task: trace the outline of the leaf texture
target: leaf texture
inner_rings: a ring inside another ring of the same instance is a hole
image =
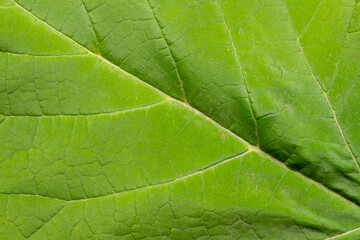
[[[47,1],[43,0],[0,0],[0,9],[0,221],[0,237],[6,239],[286,239],[358,239],[360,232],[360,176],[359,172],[360,138],[360,84],[360,1],[332,1],[328,0],[298,1],[290,0],[228,1],[106,0]]]

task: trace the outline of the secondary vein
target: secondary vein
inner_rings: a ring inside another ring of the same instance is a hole
[[[129,112],[139,110],[144,110],[164,103],[167,100],[163,100],[158,102],[146,105],[134,107],[135,108],[130,108],[117,111],[107,112],[94,113],[84,114],[64,114],[44,115],[6,115],[0,114],[0,116],[3,116],[7,118],[27,118],[25,117],[33,118],[52,117],[81,117],[100,116],[107,116]]]
[[[94,24],[90,16],[88,9],[87,9],[85,4],[83,0],[81,0],[81,4],[84,8],[87,16],[89,20],[93,34],[97,45],[97,47],[99,51],[100,52],[101,52],[100,50],[100,46],[97,34],[96,33],[94,26]]]
[[[254,111],[252,103],[249,92],[244,74],[242,72],[242,68],[240,63],[240,59],[236,50],[232,36],[228,26],[226,22],[220,5],[218,1],[219,0],[215,0],[216,3],[221,15],[223,21],[227,31],[230,41],[232,47],[234,52],[239,70],[241,76],[242,76],[246,93],[247,101],[248,99],[251,115],[253,119],[255,124],[255,128],[257,140],[257,145],[259,145],[259,137],[257,121],[254,114]]]
[[[149,2],[149,0],[146,0],[147,3],[151,11],[156,22],[163,39],[164,39],[166,45],[170,55],[172,61],[175,67],[175,69],[177,76],[179,80],[180,85],[180,89],[183,94],[184,99],[183,99],[185,103],[189,103],[188,102],[185,90],[183,85],[183,81],[181,77],[177,66],[177,62],[176,62],[173,54],[170,48],[170,45],[165,37],[161,27],[160,28],[160,23],[154,12],[154,10],[151,6]]]
[[[264,152],[257,146],[252,145],[242,138],[213,120],[203,113],[189,105],[170,96],[148,83],[142,80],[128,72],[124,70],[107,59],[90,51],[90,50],[83,46],[79,43],[65,34],[56,29],[50,25],[46,22],[39,18],[29,11],[13,0],[11,0],[13,3],[25,12],[49,27],[51,29],[56,32],[60,35],[69,40],[90,54],[98,58],[117,69],[123,73],[141,82],[145,85],[162,95],[166,98],[172,101],[182,105],[204,118],[218,127],[222,129],[249,146],[252,150],[257,152],[288,168],[289,167],[279,160]],[[315,184],[348,202],[353,205],[359,207],[359,205],[351,201],[343,196],[339,194],[319,183],[297,171],[294,171],[297,175]]]
[[[179,181],[184,180],[190,177],[201,174],[205,172],[213,169],[220,165],[224,164],[228,162],[241,157],[250,152],[251,151],[246,151],[244,152],[217,162],[197,171],[195,171],[191,173],[175,179],[168,181],[156,184],[146,186],[128,190],[126,190],[119,192],[112,193],[110,194],[93,197],[83,198],[84,199],[67,200],[59,198],[46,196],[37,194],[12,194],[0,193],[0,194],[7,195],[29,196],[35,196],[52,199],[66,202],[70,203],[71,202],[81,202],[90,200],[95,199],[107,197],[114,196],[126,193],[134,192],[146,189],[151,188],[162,186],[174,183]]]
[[[298,45],[308,67],[313,78],[324,96],[329,107],[331,111],[335,122],[342,138],[348,151],[356,166],[358,170],[359,173],[360,171],[360,167],[354,154],[350,147],[346,138],[338,121],[334,108],[333,108],[329,99],[325,91],[319,81],[315,76],[311,66],[304,52],[298,36],[296,34],[295,29],[288,11],[285,2],[284,3],[284,8],[288,16],[290,23],[295,34]]]
[[[86,53],[80,54],[82,53],[76,54],[68,54],[50,55],[42,55],[38,54],[20,53],[4,51],[0,51],[0,54],[6,54],[15,56],[24,57],[35,57],[39,58],[54,57],[75,57],[89,55]]]
[[[347,232],[341,233],[343,234],[336,235],[329,238],[323,239],[325,240],[329,240],[336,239],[336,238],[344,236],[350,234],[359,230],[360,230],[360,227],[359,227],[357,228],[356,228]]]

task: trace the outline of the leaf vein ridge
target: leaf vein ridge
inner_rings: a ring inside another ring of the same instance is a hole
[[[33,194],[29,194],[7,193],[0,193],[1,195],[12,196],[18,196],[39,197],[46,198],[65,202],[69,203],[74,202],[81,202],[90,200],[95,199],[108,197],[128,193],[139,191],[146,189],[151,188],[168,185],[179,181],[184,180],[193,176],[201,174],[205,172],[213,169],[221,165],[243,156],[252,151],[248,150],[244,152],[223,160],[216,162],[205,167],[201,169],[185,175],[181,177],[168,181],[151,185],[141,187],[108,194],[99,196],[84,198],[80,199],[68,200],[60,198],[45,196],[46,195]]]
[[[128,112],[140,110],[145,110],[165,103],[169,101],[168,100],[164,100],[158,102],[147,105],[140,106],[132,108],[120,110],[119,111],[103,112],[98,113],[82,114],[64,114],[44,115],[6,115],[0,114],[0,116],[4,116],[7,118],[26,118],[26,117],[30,118],[34,118],[53,117],[83,117],[102,116],[108,116],[125,113]]]
[[[302,38],[301,37],[307,30],[307,29],[311,24],[314,19],[316,14],[318,11],[319,7],[322,3],[322,0],[319,0],[319,1],[316,8],[307,24],[306,25],[301,33],[299,34],[298,38]]]
[[[89,14],[89,12],[83,0],[81,0],[81,4],[84,8],[86,14],[89,20],[93,34],[97,45],[97,48],[100,48],[99,43],[98,37],[95,30],[93,21],[92,20]],[[100,49],[99,50],[100,52]]]
[[[299,40],[299,38],[296,34],[295,29],[293,24],[289,13],[286,6],[285,1],[284,4],[284,8],[288,16],[289,20],[289,21],[295,34],[298,45],[307,65],[313,78],[324,96],[328,106],[329,106],[335,122],[346,147],[350,155],[353,160],[358,171],[359,173],[360,171],[360,167],[354,154],[350,147],[346,138],[339,123],[337,119],[336,113],[333,107],[332,106],[330,101],[326,93],[326,92],[316,77],[308,60],[303,50],[303,48]]]
[[[21,57],[40,57],[38,58],[45,57],[43,58],[48,57],[73,57],[84,56],[88,55],[87,53],[79,54],[68,54],[50,55],[33,54],[27,53],[20,53],[4,51],[0,51],[0,54],[6,54]]]
[[[137,80],[162,95],[169,100],[174,101],[174,102],[184,106],[190,110],[196,113],[215,125],[227,132],[249,146],[250,149],[263,155],[271,159],[280,165],[287,167],[285,168],[290,168],[279,160],[264,152],[257,146],[254,146],[239,136],[224,127],[203,113],[189,105],[170,96],[148,83],[142,80],[121,68],[105,58],[92,52],[88,49],[70,37],[56,29],[43,20],[39,18],[16,2],[15,0],[11,0],[15,5],[30,15],[49,27],[49,28],[58,33],[58,34],[72,42],[90,54],[96,57],[125,74]],[[359,207],[359,205],[355,203],[336,192],[328,188],[321,183],[317,182],[310,178],[295,170],[291,169],[296,174],[309,181],[319,186],[329,192],[341,198],[351,204]],[[59,199],[58,200],[66,201],[67,200]],[[47,197],[46,195],[41,197]]]
[[[181,77],[177,66],[177,62],[175,60],[174,55],[171,50],[170,47],[170,45],[164,34],[159,21],[155,14],[153,7],[150,5],[149,0],[146,0],[147,3],[149,7],[156,22],[160,32],[169,52],[171,59],[175,67],[175,71],[177,76],[179,80],[180,88],[181,92],[183,93],[184,99],[183,99],[185,103],[189,103],[188,102],[185,90],[183,85],[183,81]]]
[[[242,76],[246,94],[246,97],[249,103],[250,110],[251,114],[251,116],[253,119],[255,124],[255,128],[257,140],[257,145],[259,145],[259,137],[257,121],[254,114],[254,110],[250,96],[246,81],[245,77],[242,71],[242,67],[241,66],[239,57],[229,28],[226,22],[220,5],[218,1],[219,0],[215,0],[215,2],[222,18],[222,22],[223,21],[226,28],[227,33],[229,37],[230,42],[233,49],[236,60],[239,70],[241,76]]]
[[[60,208],[61,209],[52,216],[37,229],[28,236],[25,238],[28,239],[41,229],[50,222],[58,215],[59,215],[62,210],[66,207],[66,204],[65,204]]]
[[[336,239],[336,238],[344,236],[350,234],[359,230],[360,230],[360,227],[353,229],[349,231],[342,233],[338,235],[333,236],[325,239],[323,240],[329,240]]]
[[[357,3],[355,3],[351,17],[349,20],[348,26],[345,32],[345,34],[343,44],[340,52],[336,63],[334,72],[329,85],[331,87],[332,84],[338,72],[338,66],[344,50],[346,48],[345,45],[346,45],[348,36],[350,32],[349,31],[352,21],[353,20],[356,13]]]

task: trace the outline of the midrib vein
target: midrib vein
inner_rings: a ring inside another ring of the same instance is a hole
[[[84,50],[89,53],[89,54],[98,58],[117,69],[123,73],[141,82],[145,85],[162,95],[169,100],[181,105],[187,108],[191,111],[194,112],[219,128],[227,132],[242,142],[248,145],[250,149],[263,155],[274,161],[280,165],[288,168],[288,166],[279,160],[264,152],[257,146],[252,145],[242,138],[213,120],[203,113],[189,105],[170,96],[146,82],[126,71],[121,68],[105,58],[92,52],[88,49],[73,39],[56,29],[27,10],[19,4],[13,0],[11,0],[14,4],[27,13],[39,21],[46,25],[51,29],[56,32],[61,36],[67,39],[77,45]],[[320,183],[315,181],[312,179],[304,175],[297,171],[292,170],[295,174],[309,181],[327,191],[341,198],[351,204],[359,207],[359,205],[353,202],[341,195],[326,187]]]
[[[308,60],[307,57],[304,52],[298,36],[297,35],[289,13],[284,0],[284,8],[288,16],[289,20],[290,23],[294,33],[295,34],[297,43],[308,67],[312,76],[325,98],[328,106],[332,113],[335,122],[342,138],[348,151],[356,166],[358,170],[359,173],[360,171],[360,167],[355,156],[353,152],[348,144],[347,140],[338,121],[335,111],[332,106],[330,101],[325,91],[316,77]]]

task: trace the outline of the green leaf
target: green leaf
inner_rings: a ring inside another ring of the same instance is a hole
[[[352,0],[333,1],[329,0],[261,0],[257,1],[235,0],[161,0],[72,0],[0,0],[0,238],[5,239],[248,239],[359,239],[360,229],[360,104],[360,2]]]

